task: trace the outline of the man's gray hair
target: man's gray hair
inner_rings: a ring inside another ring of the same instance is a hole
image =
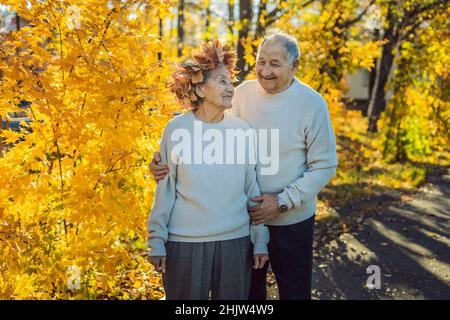
[[[269,42],[279,42],[283,45],[287,57],[288,63],[292,65],[294,61],[300,59],[300,51],[298,45],[297,40],[293,37],[284,33],[279,32],[266,37],[262,41],[259,46],[258,51],[262,48],[263,45]]]

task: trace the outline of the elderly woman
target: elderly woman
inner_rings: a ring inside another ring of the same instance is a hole
[[[256,179],[255,164],[248,160],[243,163],[233,163],[217,160],[216,156],[231,151],[234,155],[241,150],[225,148],[222,142],[223,150],[215,150],[214,159],[205,159],[207,141],[202,133],[198,137],[198,127],[225,138],[228,129],[235,132],[250,129],[248,124],[236,117],[224,113],[230,106],[234,91],[233,85],[236,54],[227,46],[222,46],[217,39],[203,44],[200,51],[194,55],[194,61],[182,64],[173,75],[172,89],[181,103],[191,106],[191,110],[171,120],[165,128],[160,144],[161,162],[169,166],[169,174],[158,183],[153,206],[148,222],[149,261],[162,273],[167,299],[208,299],[211,291],[211,299],[248,299],[253,255],[253,268],[262,268],[268,260],[267,247],[269,236],[267,228],[263,225],[250,225],[247,205],[251,204],[249,198],[261,195]]]

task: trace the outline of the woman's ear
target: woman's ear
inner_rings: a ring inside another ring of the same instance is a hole
[[[204,98],[205,96],[204,92],[200,85],[196,85],[194,88],[195,92],[200,98]]]

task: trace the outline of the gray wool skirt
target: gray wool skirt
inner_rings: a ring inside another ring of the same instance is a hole
[[[250,240],[249,236],[241,238],[221,241],[205,242],[181,242],[167,241],[166,246],[166,271],[163,275],[164,286],[167,300],[206,300],[210,298],[214,300],[247,300],[250,288],[252,262],[253,258]]]

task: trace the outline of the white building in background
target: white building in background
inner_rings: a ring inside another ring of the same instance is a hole
[[[349,109],[354,109],[363,111],[363,114],[366,115],[369,103],[370,95],[370,87],[371,83],[370,79],[371,75],[370,71],[364,68],[360,68],[352,74],[347,74],[345,79],[347,84],[348,90],[344,97],[347,103],[346,104]],[[393,97],[393,91],[390,89],[385,92],[385,97],[387,103]],[[397,65],[398,64],[394,63],[391,70],[389,75],[389,79],[392,79],[393,75],[393,70],[397,69]]]
[[[347,86],[348,90],[344,97],[346,104],[347,108],[354,110],[361,110],[365,116],[368,108],[370,88],[370,71],[366,69],[362,68],[355,71],[354,73],[345,75],[345,79]]]
[[[356,100],[368,100],[369,98],[370,74],[370,72],[366,69],[360,69],[353,74],[347,75],[347,84],[349,89],[346,95],[346,98],[350,98]]]

